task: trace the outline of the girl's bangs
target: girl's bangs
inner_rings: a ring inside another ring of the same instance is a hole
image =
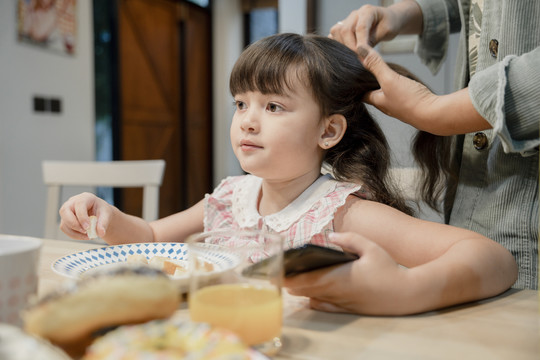
[[[301,58],[289,52],[274,48],[265,48],[262,46],[251,45],[240,57],[233,69],[230,80],[230,90],[233,95],[241,93],[257,91],[263,94],[277,94],[282,95],[292,88],[294,79],[293,74],[295,74],[297,79],[301,79],[303,71],[297,71],[292,74],[291,70],[298,70],[302,62]]]

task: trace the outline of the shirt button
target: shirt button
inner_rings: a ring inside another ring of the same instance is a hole
[[[489,43],[489,49],[490,53],[493,58],[497,58],[498,52],[498,40],[494,39],[491,39]]]
[[[488,139],[486,135],[482,132],[477,132],[479,133],[475,133],[473,139],[473,144],[476,150],[480,150],[478,151],[485,149],[488,145]]]

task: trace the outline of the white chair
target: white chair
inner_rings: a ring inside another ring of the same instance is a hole
[[[42,161],[43,180],[47,188],[47,199],[44,234],[45,238],[59,238],[59,225],[58,212],[60,207],[61,191],[62,187],[72,186],[111,187],[115,188],[124,187],[143,187],[143,206],[142,217],[148,221],[156,220],[158,216],[159,204],[159,188],[162,182],[165,165],[165,160],[139,160],[135,161]]]

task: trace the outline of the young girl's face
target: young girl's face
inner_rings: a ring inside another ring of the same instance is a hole
[[[295,78],[291,83],[292,87],[283,95],[271,94],[263,94],[257,91],[236,94],[234,98],[236,109],[231,126],[230,133],[232,147],[244,171],[268,180],[279,180],[286,181],[310,174],[319,174],[322,161],[323,151],[319,146],[319,139],[323,132],[324,123],[321,119],[320,108],[306,87]]]

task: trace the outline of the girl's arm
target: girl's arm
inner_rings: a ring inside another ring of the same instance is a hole
[[[150,223],[152,229],[154,234],[154,238],[156,242],[183,242],[186,238],[188,236],[194,233],[203,231],[204,227],[204,200],[202,200],[193,206],[183,211]]]
[[[174,242],[183,241],[189,234],[203,230],[203,209],[204,205],[202,200],[191,208],[165,218],[148,223],[142,218],[126,214],[93,194],[87,193],[82,193],[71,198],[63,204],[60,210],[61,220],[60,229],[73,239],[88,240],[86,233],[90,225],[89,216],[93,215],[97,216],[97,235],[109,244],[135,243],[146,242]]]
[[[365,200],[353,199],[338,211],[335,220],[335,231],[348,233],[334,235],[334,243],[360,255],[360,259],[351,263],[300,275],[286,280],[285,284],[292,294],[310,296],[313,307],[326,311],[349,312],[379,315],[401,315],[422,312],[497,295],[511,286],[517,278],[517,267],[513,257],[505,248],[479,234],[463,229],[413,218],[385,205]]]

